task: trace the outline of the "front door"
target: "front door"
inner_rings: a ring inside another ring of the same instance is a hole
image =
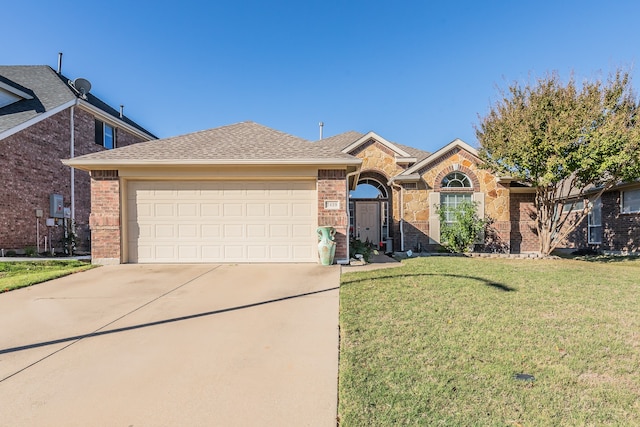
[[[380,241],[380,206],[378,202],[356,202],[356,238],[363,242],[369,241],[371,243],[377,246]]]

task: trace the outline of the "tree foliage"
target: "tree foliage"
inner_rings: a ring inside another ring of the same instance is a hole
[[[592,201],[618,182],[640,178],[640,109],[631,85],[629,73],[618,70],[606,80],[586,81],[579,86],[573,77],[564,85],[556,72],[552,73],[532,84],[511,84],[475,129],[481,146],[479,153],[487,167],[498,173],[535,188],[535,217],[541,253],[547,256],[588,214],[588,203],[579,215],[571,217],[557,209],[558,203],[573,196],[589,194]]]
[[[454,253],[463,253],[471,250],[475,241],[482,235],[487,221],[480,218],[477,213],[477,203],[465,201],[454,208],[441,206],[437,209],[440,220],[440,235],[441,245],[446,249]],[[453,218],[453,222],[446,222],[448,216]]]

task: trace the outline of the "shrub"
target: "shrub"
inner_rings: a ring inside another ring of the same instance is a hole
[[[441,245],[451,252],[458,253],[469,252],[473,247],[474,242],[481,236],[485,228],[487,221],[478,217],[476,203],[465,201],[455,208],[447,207],[438,207],[437,211],[440,218],[440,233]],[[446,222],[447,216],[452,217],[454,222]]]
[[[369,262],[373,249],[373,245],[369,241],[363,242],[358,239],[351,239],[350,241],[349,254],[350,258],[355,258],[355,254],[362,254],[365,262]]]

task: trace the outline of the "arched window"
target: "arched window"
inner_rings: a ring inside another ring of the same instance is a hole
[[[463,203],[472,201],[472,193],[470,192],[472,185],[470,179],[464,174],[460,172],[453,172],[449,174],[442,180],[441,185],[443,188],[456,189],[462,192],[446,192],[441,193],[440,200],[441,206],[444,210],[447,223],[454,223],[454,213],[458,207]]]
[[[472,186],[470,179],[464,174],[459,172],[452,172],[445,177],[441,182],[441,186],[445,188],[471,188]]]
[[[354,199],[367,198],[371,198],[386,199],[388,196],[385,186],[376,180],[372,179],[366,178],[359,181],[356,189],[350,192],[350,198]]]

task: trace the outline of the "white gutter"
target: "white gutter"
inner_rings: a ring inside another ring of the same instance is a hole
[[[349,184],[349,177],[357,175],[361,171],[357,170],[346,174],[346,200],[345,204],[347,215],[346,240],[346,252],[347,256],[346,259],[338,260],[335,262],[340,265],[349,265],[350,261],[350,255],[349,257],[350,247],[350,227],[351,221],[349,205],[349,191],[350,193]]]
[[[107,169],[118,169],[124,167],[142,167],[165,166],[179,167],[182,166],[225,166],[262,165],[266,166],[297,165],[317,165],[328,166],[359,165],[363,162],[359,159],[264,159],[251,160],[241,159],[199,159],[195,160],[179,159],[143,160],[129,160],[83,159],[79,157],[75,159],[68,159],[62,160],[63,164],[84,170]]]
[[[153,140],[157,139],[157,138],[132,126],[124,121],[107,113],[91,104],[89,102],[82,99],[78,98],[78,106],[88,111],[101,120],[109,123],[117,127],[125,130],[129,133],[133,134],[146,140]]]
[[[71,106],[70,111],[70,158],[75,158],[75,141],[74,118],[74,106]],[[70,191],[71,203],[71,215],[72,225],[75,221],[75,169],[70,167],[71,181]]]

